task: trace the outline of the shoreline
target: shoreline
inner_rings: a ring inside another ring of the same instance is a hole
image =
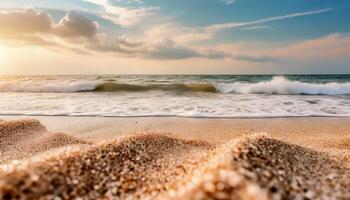
[[[0,116],[0,119],[8,120],[31,119],[37,119],[50,131],[68,133],[76,137],[96,141],[101,141],[113,139],[123,135],[128,135],[138,133],[167,133],[189,139],[197,139],[209,141],[225,141],[239,136],[243,134],[250,134],[263,132],[274,138],[290,143],[318,149],[324,149],[322,143],[331,143],[332,141],[336,142],[340,140],[350,138],[350,118],[342,117],[305,117],[271,118],[194,118],[172,117],[90,117],[64,116],[10,116]],[[325,142],[318,142],[321,140],[325,140]]]
[[[339,115],[334,116],[326,115],[310,115],[300,116],[296,115],[284,116],[243,116],[220,117],[200,116],[187,116],[165,115],[161,115],[129,116],[114,116],[92,115],[48,115],[32,114],[34,115],[26,114],[3,114],[5,115],[0,115],[0,119],[3,117],[7,118],[10,117],[43,117],[60,117],[81,118],[172,118],[197,119],[272,119],[279,118],[277,119],[299,118],[346,118],[350,119],[350,115]]]

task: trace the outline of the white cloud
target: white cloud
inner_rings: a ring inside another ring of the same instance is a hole
[[[76,52],[107,52],[117,54],[122,54],[126,56],[134,56],[155,59],[183,59],[195,57],[204,57],[217,60],[218,56],[210,52],[202,52],[196,49],[185,46],[168,39],[162,39],[152,40],[146,37],[143,41],[130,39],[126,36],[115,36],[99,32],[99,26],[97,22],[92,21],[79,13],[73,12],[69,12],[56,24],[47,12],[35,9],[26,9],[24,10],[18,10],[4,11],[0,12],[0,39],[15,42],[18,44],[33,45],[48,48],[61,48],[75,51]]]
[[[0,30],[1,40],[13,41],[19,44],[32,45],[39,46],[51,49],[54,48],[66,49],[72,51],[82,53],[94,52],[118,54],[125,56],[140,57],[159,60],[175,60],[193,58],[220,59],[229,58],[238,60],[242,60],[254,62],[264,62],[271,60],[264,56],[258,57],[254,57],[246,55],[237,55],[210,48],[196,48],[192,46],[179,43],[176,41],[162,37],[156,38],[151,38],[147,37],[142,40],[135,40],[131,39],[126,36],[116,36],[106,33],[100,32],[98,23],[93,21],[86,17],[76,12],[70,11],[56,24],[47,12],[34,9],[27,9],[25,10],[14,10],[6,12],[0,12],[0,22],[1,28]]]
[[[265,55],[257,54],[259,55],[235,55],[234,54],[233,59],[242,61],[255,62],[273,62],[278,60],[280,60],[276,57]]]
[[[329,12],[333,9],[324,9],[320,10],[294,13],[285,15],[266,18],[250,21],[234,23],[226,23],[214,24],[209,26],[203,27],[184,27],[178,24],[170,23],[155,26],[145,32],[150,37],[167,37],[171,36],[173,40],[183,44],[188,44],[194,42],[202,41],[212,39],[216,33],[228,29],[232,29],[251,30],[255,30],[265,28],[271,28],[265,24],[274,21],[278,21],[293,18],[312,15]]]
[[[223,2],[228,5],[230,5],[234,3],[235,3],[236,0],[220,0]]]
[[[0,35],[4,37],[13,37],[13,38],[21,36],[21,37],[36,36],[36,37],[43,36],[52,35],[62,37],[93,37],[97,32],[99,26],[97,22],[92,21],[84,16],[72,11],[67,13],[65,17],[60,20],[59,23],[55,23],[51,17],[47,12],[32,8],[20,10],[12,10],[8,11],[0,10]]]
[[[305,16],[318,14],[328,12],[332,10],[333,9],[324,9],[320,10],[304,12],[301,12],[295,13],[279,16],[272,17],[260,19],[252,21],[243,22],[235,23],[229,23],[215,24],[204,28],[205,31],[208,32],[217,32],[226,29],[238,28],[241,27],[255,25],[263,24],[268,22],[277,21],[293,18]]]
[[[14,33],[18,33],[22,31],[24,32],[39,33],[48,32],[52,30],[54,24],[52,18],[48,14],[48,13],[33,9],[34,8],[26,8],[28,9],[7,11],[5,10],[0,10],[0,33],[5,34]]]
[[[81,36],[88,37],[93,37],[97,32],[97,30],[99,26],[97,22],[94,22],[83,16],[75,12],[71,12],[73,11],[67,13],[65,17],[61,19],[59,23],[57,24],[55,28],[57,32],[57,34],[67,37],[77,37]]]
[[[104,5],[108,4],[108,0],[83,0],[81,1],[92,3],[98,5]]]
[[[195,28],[188,27],[184,27],[179,24],[173,23],[167,23],[163,24],[157,25],[145,31],[146,36],[149,38],[156,39],[167,37],[167,38],[172,37],[170,38],[178,43],[184,44],[188,44],[194,41],[200,41],[207,40],[212,38],[212,33],[210,33],[204,32]]]
[[[239,30],[244,30],[249,31],[254,30],[265,29],[269,29],[272,27],[265,25],[257,25],[259,26],[254,26],[242,28]]]
[[[132,8],[112,5],[110,1],[106,0],[81,0],[84,2],[88,2],[99,6],[104,10],[100,14],[103,18],[107,19],[113,22],[114,24],[119,25],[126,27],[131,27],[140,22],[146,17],[152,15],[155,11],[159,9],[159,7],[146,7]],[[144,2],[140,0],[129,0],[127,1],[122,1],[128,3],[134,2],[135,3],[141,4]],[[113,3],[123,2],[121,1],[123,0],[118,0]]]

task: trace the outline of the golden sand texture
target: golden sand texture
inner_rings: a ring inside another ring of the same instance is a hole
[[[17,166],[3,173],[0,172],[0,196],[16,198],[43,199],[51,199],[58,196],[63,199],[70,199],[81,197],[88,199],[93,199],[118,197],[123,199],[130,198],[135,198],[154,197],[168,189],[172,183],[181,182],[182,179],[198,166],[199,161],[205,162],[206,158],[206,153],[212,146],[206,143],[176,139],[161,135],[141,135],[137,136],[133,136],[104,144],[101,144],[86,150],[72,152],[40,162],[31,163],[26,166]]]
[[[30,157],[34,155],[51,149],[69,145],[78,144],[88,144],[88,142],[78,139],[63,133],[52,133],[48,132],[44,126],[40,124],[40,122],[36,120],[19,120],[17,121],[4,121],[0,122],[0,164],[15,160],[26,158]]]
[[[205,171],[203,178],[194,177],[194,181],[190,182],[190,189],[183,193],[182,199],[350,199],[350,170],[344,166],[342,162],[323,153],[316,152],[309,149],[289,144],[263,136],[250,136],[235,144],[231,153],[231,159],[226,158],[214,168],[210,168]]]
[[[32,133],[40,134],[44,132],[46,132],[46,128],[40,124],[40,122],[36,120],[20,120],[18,121],[0,121],[0,151],[3,152],[10,148],[12,145],[16,145],[21,139],[29,137]]]
[[[17,163],[2,165],[0,172],[0,199],[177,199],[199,199],[240,199],[244,200],[257,199],[350,199],[350,169],[339,160],[329,154],[290,144],[271,138],[263,134],[254,134],[235,138],[224,143],[212,143],[178,138],[168,134],[139,134],[121,137],[115,140],[98,144],[92,144],[86,148],[63,152],[58,155],[37,160],[28,160]],[[49,143],[55,143],[62,140],[51,139]],[[69,136],[69,141],[81,141]]]
[[[324,147],[327,148],[333,148],[341,150],[350,150],[350,138],[345,138],[347,139],[342,139],[331,142],[323,142],[325,143]]]

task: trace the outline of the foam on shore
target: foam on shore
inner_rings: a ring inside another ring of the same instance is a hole
[[[7,164],[1,166],[0,175],[0,199],[53,199],[57,197],[64,199],[74,199],[79,197],[83,199],[226,199],[297,199],[301,198],[316,199],[324,198],[335,199],[345,199],[350,197],[350,170],[341,162],[327,154],[290,144],[262,135],[243,136],[225,143],[215,144],[195,140],[187,140],[175,137],[168,134],[141,134],[137,135],[126,136],[101,144],[92,144],[87,148],[64,152],[55,156],[34,161]],[[69,141],[81,141],[69,136]],[[50,144],[62,140],[50,139]]]

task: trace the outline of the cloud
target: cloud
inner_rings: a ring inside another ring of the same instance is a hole
[[[269,29],[272,27],[265,25],[261,25],[257,26],[253,26],[239,29],[242,30],[248,31],[255,30],[265,29]]]
[[[65,17],[61,19],[59,23],[56,25],[55,29],[58,35],[59,35],[66,37],[92,37],[97,34],[97,30],[99,26],[97,22],[94,22],[83,16],[75,12],[71,11],[67,13]]]
[[[137,56],[152,59],[184,59],[196,57],[204,57],[214,59],[219,58],[218,53],[208,52],[201,52],[195,49],[180,45],[169,39],[159,39],[154,41],[142,40],[132,40],[125,36],[115,36],[105,33],[99,32],[99,26],[97,22],[92,21],[79,13],[70,11],[56,24],[49,15],[44,11],[33,9],[26,9],[24,10],[14,10],[0,13],[1,39],[15,41],[19,44],[34,45],[53,48],[54,47],[67,49],[77,51],[87,51],[118,53],[127,56]]]
[[[64,49],[78,53],[88,53],[86,49],[81,46],[94,38],[95,38],[99,26],[97,22],[92,21],[85,17],[75,12],[68,12],[57,24],[47,12],[32,8],[26,8],[28,9],[16,10],[0,10],[0,43],[12,46],[17,45],[24,45],[37,46],[53,50]]]
[[[270,56],[264,55],[236,55],[232,57],[236,60],[252,62],[271,62],[278,61],[278,59],[279,58]]]
[[[158,25],[145,32],[150,37],[162,37],[171,35],[173,40],[185,44],[189,44],[195,42],[213,39],[214,35],[221,31],[228,29],[253,30],[265,28],[270,28],[266,25],[263,25],[269,22],[282,20],[294,18],[319,14],[329,12],[333,9],[323,9],[321,10],[310,11],[304,12],[300,12],[284,15],[265,18],[255,20],[251,21],[232,23],[223,23],[215,24],[203,27],[184,27],[178,24],[170,23]]]
[[[210,49],[203,50],[199,50],[180,45],[169,39],[164,39],[153,42],[148,41],[135,41],[128,39],[124,36],[120,37],[113,37],[106,34],[99,34],[95,42],[89,44],[89,48],[99,52],[121,53],[127,56],[134,56],[143,57],[148,59],[167,60],[175,60],[195,58],[220,59],[230,57],[230,55],[223,52]]]
[[[286,69],[287,66],[301,69],[304,67],[331,64],[327,67],[332,67],[332,63],[350,63],[350,35],[342,33],[334,33],[318,38],[312,39],[285,44],[281,44],[278,46],[272,45],[268,42],[248,43],[236,43],[217,45],[215,48],[225,52],[233,52],[232,57],[235,60],[243,61],[253,63],[271,63],[278,64],[279,67]]]
[[[230,5],[234,3],[235,3],[236,0],[220,0],[223,2],[228,5]]]
[[[194,58],[217,59],[222,59],[226,58],[256,62],[267,62],[272,60],[265,56],[255,57],[244,55],[237,55],[209,48],[203,49],[194,48],[179,43],[170,38],[148,38],[146,37],[142,40],[138,40],[132,39],[124,35],[120,36],[116,36],[99,31],[99,24],[76,12],[70,11],[61,19],[57,23],[53,21],[49,14],[44,11],[33,9],[26,9],[24,10],[15,10],[4,12],[0,12],[0,40],[18,44],[39,46],[51,49],[64,49],[80,53],[98,52],[101,53],[113,53],[111,54],[133,57],[140,57],[149,59],[166,60],[176,60]]]
[[[203,32],[201,29],[188,27],[184,27],[179,24],[173,23],[166,23],[164,24],[157,25],[153,27],[152,27],[145,31],[146,36],[149,38],[157,39],[158,38],[171,37],[171,39],[179,43],[184,44],[188,44],[197,41],[201,41],[211,39],[213,35],[212,33]]]
[[[98,33],[94,38],[94,40],[90,40],[89,42],[85,44],[85,48],[98,52],[123,53],[122,54],[130,56],[135,56],[139,55],[143,52],[146,45],[144,42],[140,41],[132,40],[128,38],[125,36],[113,36],[106,33]]]
[[[334,33],[321,38],[303,41],[292,44],[285,47],[278,48],[272,51],[273,54],[277,56],[282,57],[287,60],[308,60],[316,62],[324,61],[337,60],[349,60],[350,50],[350,35],[344,34]]]
[[[0,11],[0,35],[3,37],[13,38],[17,37],[32,36],[48,36],[71,37],[93,37],[97,32],[98,26],[99,26],[97,22],[94,22],[83,16],[77,13],[71,11],[67,13],[65,17],[60,20],[59,23],[55,23],[52,19],[47,12],[31,8],[28,9],[20,10]]]
[[[144,52],[144,54],[146,58],[157,59],[166,59],[168,60],[185,59],[197,57],[202,57],[202,55],[197,51],[193,49],[187,47],[181,46],[174,46],[160,45],[156,45]]]
[[[255,25],[263,24],[268,22],[277,21],[293,18],[305,16],[318,14],[328,12],[333,10],[331,9],[327,8],[329,9],[316,10],[314,11],[302,12],[294,13],[285,15],[272,17],[255,20],[251,21],[235,23],[229,23],[215,24],[204,28],[205,31],[208,32],[217,32],[226,29],[239,28],[239,27]]]
[[[100,14],[101,17],[110,21],[117,25],[120,25],[126,27],[131,27],[141,22],[144,18],[153,14],[153,12],[159,9],[159,7],[149,7],[131,8],[118,6],[116,5],[122,1],[118,0],[112,1],[106,0],[83,0],[81,1],[86,2],[94,4],[100,6],[103,10]],[[129,3],[136,3],[141,4],[144,2],[140,0],[130,0],[126,2]]]
[[[98,36],[98,42],[93,43],[94,46],[89,47],[100,52],[123,53],[129,56],[137,56],[146,58],[150,59],[165,60],[177,60],[193,58],[202,58],[214,60],[219,59],[223,59],[227,58],[237,60],[249,62],[272,62],[277,61],[277,58],[271,56],[263,55],[244,55],[246,54],[237,55],[223,51],[219,50],[211,49],[198,49],[190,48],[186,46],[177,44],[176,42],[170,39],[164,39],[153,42],[135,41],[128,39],[125,37],[118,37],[114,38],[104,34]]]
[[[231,54],[221,51],[213,49],[196,49],[177,44],[177,43],[170,39],[162,39],[156,43],[151,45],[147,47],[143,53],[147,58],[158,59],[173,59],[171,60],[180,59],[197,58],[216,59],[231,58],[232,56]]]
[[[50,16],[45,12],[44,12],[30,8],[22,10],[14,10],[10,11],[2,10],[0,12],[0,33],[5,34],[11,34],[23,32],[30,33],[43,33],[50,32],[53,27],[53,22]]]

